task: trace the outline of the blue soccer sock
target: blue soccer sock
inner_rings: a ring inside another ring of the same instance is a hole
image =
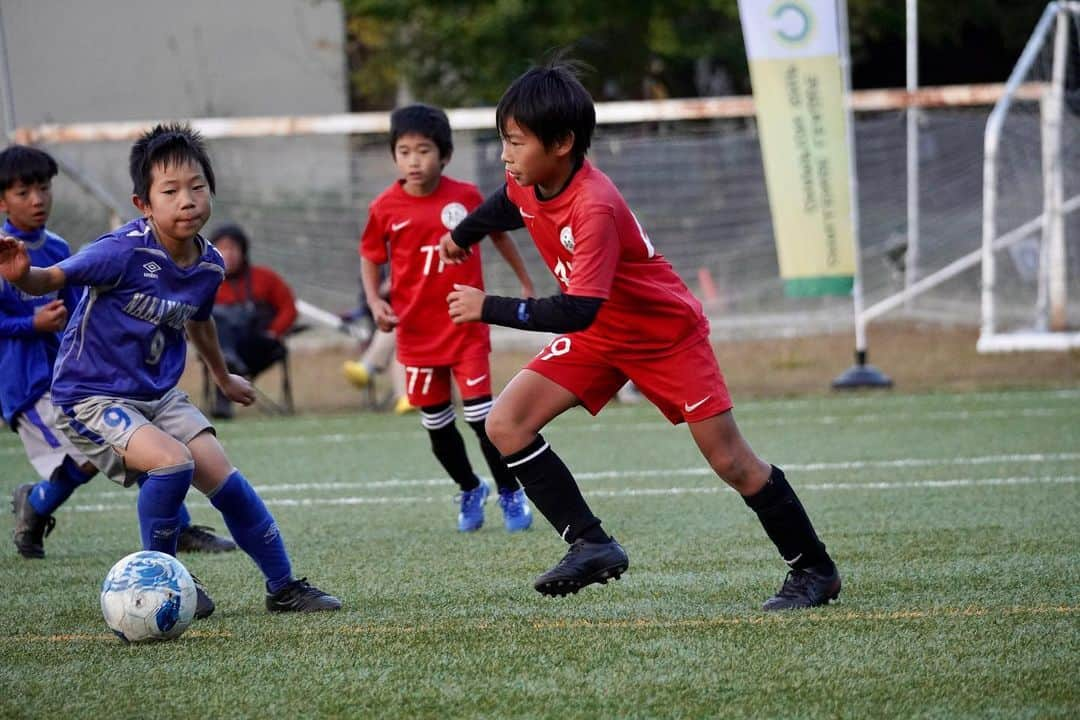
[[[178,527],[182,530],[191,526],[192,524],[190,513],[186,507],[186,503],[182,503],[178,517]],[[142,487],[146,480],[147,476],[144,474],[138,478],[137,483],[140,488]]]
[[[192,522],[191,517],[186,507],[186,503],[181,505],[180,511],[178,515],[178,527],[182,530],[191,526]]]
[[[49,516],[68,499],[77,487],[87,482],[93,477],[93,473],[89,474],[83,472],[75,462],[69,457],[65,457],[61,467],[56,470],[50,479],[39,481],[31,491],[28,500],[33,509],[40,515]]]
[[[238,469],[234,471],[213,494],[208,496],[211,504],[221,512],[225,523],[235,541],[253,560],[265,576],[269,592],[276,592],[293,580],[291,565],[283,540],[272,516],[261,499]]]
[[[137,504],[143,549],[163,552],[170,555],[176,554],[180,510],[194,475],[194,463],[189,461],[181,464],[152,470],[142,478]]]

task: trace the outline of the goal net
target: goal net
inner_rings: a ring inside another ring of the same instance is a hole
[[[982,352],[1033,350],[1063,350],[1080,347],[1080,43],[1080,2],[1050,3],[1032,35],[1006,86],[1006,91],[990,115],[985,132],[982,249],[982,323],[978,349]]]

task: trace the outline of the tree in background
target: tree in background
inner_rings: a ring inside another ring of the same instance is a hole
[[[583,0],[443,0],[345,0],[353,109],[386,109],[409,96],[450,107],[494,104],[514,77],[560,48],[593,68],[582,80],[597,99],[637,99],[662,87],[672,98],[750,91],[736,0],[625,0],[617,5]],[[920,80],[923,85],[1004,81],[1046,3],[1039,0],[973,0],[942,2],[924,0],[920,5]],[[855,87],[895,87],[904,85],[905,8],[902,0],[848,0]]]

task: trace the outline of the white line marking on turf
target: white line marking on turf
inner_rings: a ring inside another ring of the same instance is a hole
[[[1017,418],[1032,417],[1046,418],[1077,415],[1077,409],[1070,408],[1033,408],[966,411],[941,411],[925,413],[867,413],[855,415],[819,415],[811,417],[775,417],[739,416],[740,425],[774,427],[792,425],[804,426],[813,425],[855,425],[859,423],[878,422],[892,423],[908,420],[958,422],[993,419],[1012,420]],[[368,431],[359,429],[354,433],[330,433],[307,436],[290,435],[284,436],[246,435],[222,438],[226,446],[270,445],[358,444],[390,438],[412,439],[427,435],[419,428],[415,430]],[[587,425],[556,424],[545,429],[545,435],[564,433],[620,433],[630,430],[644,430],[669,427],[667,421],[659,417],[652,421],[626,422],[600,422]]]
[[[950,458],[905,458],[889,460],[872,460],[794,464],[780,464],[786,472],[820,472],[882,468],[901,468],[951,466],[968,466],[1011,463],[1037,464],[1080,460],[1080,453],[1036,453],[1032,454],[1011,454]],[[450,482],[447,477],[414,479],[391,478],[377,481],[348,481],[266,484],[257,484],[254,489],[261,494],[283,492],[379,489],[403,487],[448,487]],[[662,477],[707,477],[715,474],[709,467],[644,469],[629,471],[601,471],[575,473],[578,480]],[[83,497],[105,498],[130,496],[130,490],[108,490],[94,493],[90,488],[81,492]]]
[[[1042,484],[1072,484],[1080,482],[1080,476],[1028,476],[993,478],[965,478],[941,480],[853,483],[833,483],[799,484],[798,489],[803,491],[867,490],[920,489],[990,486],[1008,486]],[[439,503],[449,502],[450,496],[440,495],[436,496],[400,496],[324,498],[270,498],[263,501],[270,506],[299,507]],[[593,497],[645,497],[714,494],[729,491],[728,486],[685,487],[618,489],[589,489],[586,494]],[[132,510],[131,504],[119,505],[96,504],[69,506],[61,509],[76,512],[103,512],[115,510]]]
[[[1080,482],[1080,476],[1047,476],[1043,477],[1022,477],[938,480],[903,482],[837,483],[798,484],[798,491],[869,490],[880,490],[988,486],[1031,485],[1029,484],[1063,484]],[[651,488],[608,490],[587,490],[588,496],[615,497],[655,496],[693,494],[713,494],[729,490],[728,486],[711,486],[698,488]]]
[[[1038,453],[1034,454],[1014,454],[952,458],[908,458],[892,460],[875,460],[781,465],[787,472],[817,472],[837,470],[859,470],[873,468],[928,467],[954,465],[978,465],[1004,463],[1041,463],[1080,460],[1080,453]],[[259,484],[254,487],[260,493],[273,493],[278,492],[377,489],[400,487],[434,487],[447,486],[449,482],[446,477],[434,478],[410,479],[391,478],[386,480],[372,481]],[[574,476],[579,480],[659,477],[681,477],[710,476],[714,474],[710,468],[674,468],[670,469],[646,469],[630,471],[603,471],[578,473]],[[129,496],[128,490],[112,490],[97,493],[87,492],[83,496],[91,495],[100,498]]]

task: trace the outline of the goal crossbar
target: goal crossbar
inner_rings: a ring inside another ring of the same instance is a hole
[[[207,139],[280,136],[389,133],[389,114],[384,111],[313,116],[276,116],[229,118],[196,118],[188,122]],[[753,117],[756,112],[752,96],[721,97],[596,103],[598,124],[609,124]],[[999,100],[1007,89],[1005,84],[978,84],[921,88],[913,92],[900,89],[879,89],[855,91],[851,97],[855,112],[874,112],[907,108],[977,107],[991,105]],[[137,121],[48,124],[17,128],[10,134],[13,140],[21,144],[84,143],[108,141],[134,141],[155,123],[151,120]],[[488,130],[495,127],[495,107],[449,109],[447,115],[454,130]],[[1042,96],[1041,84],[1033,83],[1016,89],[1020,96],[1032,99]]]

